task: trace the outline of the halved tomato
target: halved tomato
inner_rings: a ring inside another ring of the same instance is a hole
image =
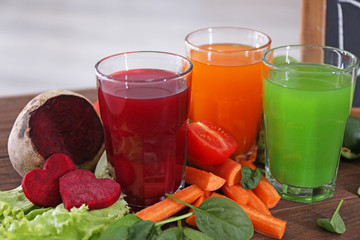
[[[188,135],[188,154],[192,160],[196,161],[200,163],[211,165],[219,164],[231,156],[235,151],[239,147],[235,139],[231,133],[227,130],[215,123],[210,121],[202,120],[203,121],[193,122],[189,124]]]

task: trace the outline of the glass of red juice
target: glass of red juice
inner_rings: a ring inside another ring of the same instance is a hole
[[[100,110],[105,132],[105,140],[108,163],[111,175],[120,183],[125,199],[132,208],[142,208],[153,204],[163,199],[165,194],[175,192],[184,185],[184,169],[186,161],[187,129],[188,124],[192,67],[192,63],[184,57],[171,53],[151,51],[140,51],[121,53],[107,57],[99,61],[95,67]]]

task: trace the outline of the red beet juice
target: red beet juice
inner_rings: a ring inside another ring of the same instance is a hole
[[[106,139],[105,139],[108,161],[114,169],[116,180],[119,182],[129,204],[135,206],[145,206],[150,205],[160,200],[166,192],[171,193],[176,191],[183,183],[183,172],[186,147],[186,133],[188,120],[189,98],[189,88],[186,80],[169,71],[154,69],[133,69],[131,70],[121,71],[108,75],[112,78],[108,81],[98,81],[98,93],[102,120],[104,125]]]

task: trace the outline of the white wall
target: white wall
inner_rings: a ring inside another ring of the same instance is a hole
[[[157,50],[173,52],[184,55],[184,38],[188,33],[197,29],[212,26],[235,26],[251,28],[265,32],[273,39],[273,46],[299,43],[300,33],[301,0],[149,0],[94,0],[0,0],[0,97],[4,96],[42,92],[51,89],[64,89],[73,90],[85,88],[95,88],[94,64],[103,57],[119,52],[139,50]]]

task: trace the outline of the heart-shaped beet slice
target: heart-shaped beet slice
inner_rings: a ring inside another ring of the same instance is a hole
[[[31,171],[26,174],[22,180],[22,188],[25,195],[30,201],[36,205],[44,207],[54,207],[62,202],[61,196],[59,190],[59,180],[61,176],[68,172],[76,169],[76,167],[72,160],[66,155],[60,153],[51,155],[44,163],[43,169],[36,169]]]
[[[73,207],[79,207],[83,204],[88,206],[89,210],[105,208],[110,206],[116,202],[120,198],[121,189],[120,185],[112,179],[97,179],[91,171],[79,169],[74,171],[69,172],[60,178],[60,193],[65,207],[68,211]]]

